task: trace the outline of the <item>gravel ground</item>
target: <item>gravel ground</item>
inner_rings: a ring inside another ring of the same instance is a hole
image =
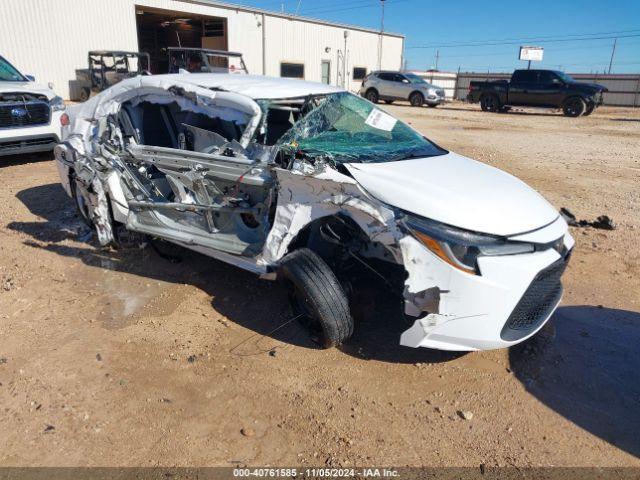
[[[459,355],[397,346],[402,325],[392,322],[384,305],[375,305],[348,345],[327,351],[315,349],[297,325],[288,321],[285,298],[278,286],[221,263],[185,252],[177,264],[160,257],[152,249],[101,250],[83,229],[58,182],[56,168],[49,155],[0,158],[0,466],[42,465],[161,466],[249,465],[350,466],[354,465],[437,466],[640,466],[640,312],[640,110],[603,108],[586,118],[569,119],[549,111],[517,111],[507,114],[485,114],[476,107],[453,103],[437,109],[385,106],[442,146],[506,170],[532,185],[557,207],[567,207],[581,219],[610,215],[619,227],[613,231],[573,227],[577,245],[565,279],[566,295],[550,326],[526,344],[513,349]]]

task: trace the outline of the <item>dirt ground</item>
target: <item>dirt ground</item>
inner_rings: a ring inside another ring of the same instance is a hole
[[[613,231],[571,228],[578,243],[565,278],[565,297],[550,326],[531,341],[514,349],[460,355],[398,346],[402,325],[383,308],[374,307],[347,346],[326,351],[315,348],[289,316],[284,295],[278,286],[230,266],[187,252],[174,264],[151,249],[101,250],[80,224],[60,185],[50,154],[0,159],[0,466],[44,465],[162,466],[311,466],[391,465],[396,466],[640,466],[640,153],[640,110],[603,108],[587,118],[570,119],[544,110],[491,115],[471,106],[453,103],[437,109],[385,106],[442,146],[506,170],[533,186],[558,208],[567,207],[580,218],[591,219],[609,214],[619,227]]]

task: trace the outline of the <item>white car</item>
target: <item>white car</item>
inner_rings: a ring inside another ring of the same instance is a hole
[[[295,316],[305,324],[318,344],[328,347],[347,341],[355,328],[351,306],[363,281],[376,283],[396,297],[409,320],[399,340],[404,346],[466,351],[509,347],[535,334],[550,317],[562,297],[561,277],[574,243],[564,219],[540,194],[509,174],[441,148],[404,123],[361,98],[336,87],[290,79],[222,74],[182,74],[141,77],[126,80],[68,111],[72,122],[65,130],[65,141],[55,149],[62,185],[75,200],[81,217],[93,224],[102,245],[137,236],[175,243],[272,279],[280,279],[289,290]]]
[[[39,152],[51,151],[61,138],[61,117],[65,108],[65,104],[62,98],[56,95],[50,88],[35,83],[33,77],[23,75],[4,58],[0,55],[0,156]]]

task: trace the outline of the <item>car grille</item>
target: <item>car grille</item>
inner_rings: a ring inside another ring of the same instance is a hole
[[[44,137],[41,137],[29,139],[6,141],[0,141],[0,155],[6,154],[17,153],[24,149],[27,149],[35,147],[50,147],[52,150],[57,143],[57,139],[53,136],[48,136]]]
[[[43,101],[30,101],[28,102],[4,102],[0,103],[0,128],[11,128],[42,125],[47,125],[50,121],[50,107],[48,103]]]
[[[510,315],[501,332],[501,338],[506,341],[516,341],[526,336],[544,321],[559,302],[563,291],[561,277],[568,263],[569,255],[559,260],[545,269],[538,273]]]

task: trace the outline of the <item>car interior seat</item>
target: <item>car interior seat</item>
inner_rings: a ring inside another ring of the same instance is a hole
[[[292,126],[290,119],[291,115],[291,111],[287,110],[275,109],[271,108],[268,112],[267,117],[267,126],[266,145],[274,145],[286,131],[288,131]]]

